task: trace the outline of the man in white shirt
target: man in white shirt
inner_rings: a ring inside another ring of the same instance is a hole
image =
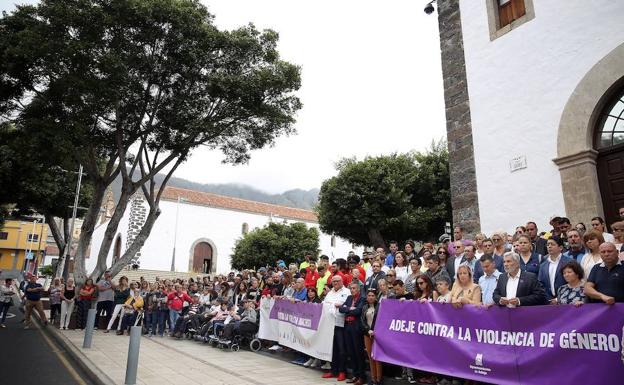
[[[542,305],[546,304],[546,299],[543,287],[537,279],[536,275],[532,273],[520,270],[520,256],[514,252],[506,252],[503,258],[505,273],[500,275],[496,287],[492,296],[494,302],[500,306],[506,306],[512,308],[520,306],[527,306]]]
[[[343,305],[347,298],[351,294],[350,290],[344,287],[342,278],[338,275],[334,275],[331,280],[332,288],[327,294],[323,302],[327,304],[331,305],[331,311],[335,313],[336,317],[334,332],[332,360],[331,365],[331,371],[322,375],[322,378],[332,378],[337,377],[337,381],[344,381],[346,378],[346,363],[345,359],[346,353],[346,346],[344,330],[345,315],[339,312],[338,308]]]
[[[485,254],[481,257],[480,262],[482,269],[484,273],[479,279],[479,286],[481,287],[482,297],[482,303],[487,306],[494,306],[493,293],[497,285],[498,279],[502,273],[497,270],[492,255]]]

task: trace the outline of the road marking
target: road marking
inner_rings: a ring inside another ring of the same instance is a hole
[[[83,385],[88,385],[80,376],[71,365],[67,360],[61,353],[61,352],[53,343],[47,335],[46,336],[40,328],[39,331],[50,348],[52,352],[56,354],[58,358],[68,371],[71,376],[75,379],[78,384]],[[51,325],[48,327],[52,327]]]
[[[10,319],[11,318],[15,317],[16,315],[12,313],[8,312],[6,316],[6,318]]]

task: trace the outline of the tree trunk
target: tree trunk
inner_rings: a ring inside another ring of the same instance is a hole
[[[55,273],[55,277],[58,278],[63,275],[63,258],[65,251],[67,236],[68,231],[65,231],[67,219],[65,218],[62,219],[63,223],[63,228],[64,230],[62,234],[57,224],[53,215],[49,214],[45,214],[45,220],[49,227],[56,244],[59,251],[59,258]]]
[[[120,272],[125,266],[127,266],[144,244],[150,234],[154,224],[160,213],[158,206],[152,206],[144,223],[139,233],[132,243],[126,250],[121,258],[115,262],[109,270],[111,271],[111,275],[114,276]],[[92,278],[97,276],[103,273],[98,265],[92,274]]]
[[[368,236],[372,246],[376,248],[379,247],[383,247],[385,251],[386,249],[387,251],[386,244],[386,243],[379,229],[375,228],[368,228],[367,231]]]
[[[77,286],[82,286],[86,279],[85,256],[90,245],[93,233],[95,227],[107,186],[105,183],[100,182],[95,184],[94,190],[93,199],[85,216],[82,224],[80,237],[78,241],[77,249],[74,258],[74,278]]]

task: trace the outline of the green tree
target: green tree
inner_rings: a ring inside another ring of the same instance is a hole
[[[77,180],[77,164],[73,162],[68,149],[61,146],[50,146],[51,139],[39,134],[26,136],[23,131],[19,131],[9,124],[2,124],[0,128],[0,174],[0,183],[3,187],[0,191],[0,204],[10,208],[5,215],[10,216],[28,215],[36,212],[44,216],[58,247],[60,256],[64,254],[70,230],[71,207],[74,203],[75,192],[74,187]],[[89,206],[93,189],[87,178],[83,178],[83,182],[78,206]]]
[[[256,229],[246,234],[236,242],[231,261],[232,267],[236,269],[255,268],[270,265],[274,266],[279,259],[283,260],[287,265],[292,262],[298,263],[302,261],[305,253],[309,252],[318,257],[319,251],[319,231],[313,227],[309,228],[303,223],[284,224],[270,223],[265,227]]]
[[[93,185],[93,197],[84,218],[75,258],[75,276],[79,283],[86,279],[85,259],[107,187],[120,175],[122,180],[121,191],[98,252],[96,267],[90,277],[98,278],[107,268],[106,259],[131,196],[140,189],[150,207],[146,221],[134,241],[110,268],[114,275],[128,264],[147,239],[160,212],[159,203],[164,187],[177,168],[198,145],[222,151],[228,163],[244,163],[250,158],[250,151],[272,144],[278,136],[294,133],[294,115],[302,106],[294,92],[300,88],[300,68],[280,59],[277,49],[278,35],[272,30],[258,31],[252,24],[229,32],[216,29],[211,13],[196,0],[42,0],[37,6],[18,6],[16,11],[0,18],[0,119],[11,123],[26,135],[47,135],[55,146],[72,149],[70,157],[77,164],[82,164]],[[158,186],[155,176],[162,171],[167,175]]]
[[[436,237],[443,231],[445,222],[450,221],[451,216],[449,171],[448,170],[448,153],[444,142],[432,144],[431,149],[424,153],[393,154],[388,156],[368,157],[361,161],[353,159],[344,159],[337,164],[338,175],[325,181],[321,188],[317,210],[321,230],[327,233],[333,233],[357,244],[386,247],[386,242],[390,240],[404,241],[408,239],[428,240]]]

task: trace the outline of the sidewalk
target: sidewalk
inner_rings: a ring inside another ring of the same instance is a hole
[[[140,349],[137,384],[154,385],[185,384],[208,384],[241,385],[252,384],[256,385],[267,384],[277,385],[284,384],[310,385],[335,383],[335,381],[321,379],[321,371],[305,368],[274,358],[244,350],[233,352],[211,347],[200,342],[156,337],[142,337]],[[76,330],[61,330],[55,329],[51,332],[56,333],[80,353],[86,365],[95,367],[106,375],[99,378],[103,383],[124,384],[129,336],[118,336],[113,333],[105,334],[101,331],[94,331],[91,349],[82,349],[84,332]]]

